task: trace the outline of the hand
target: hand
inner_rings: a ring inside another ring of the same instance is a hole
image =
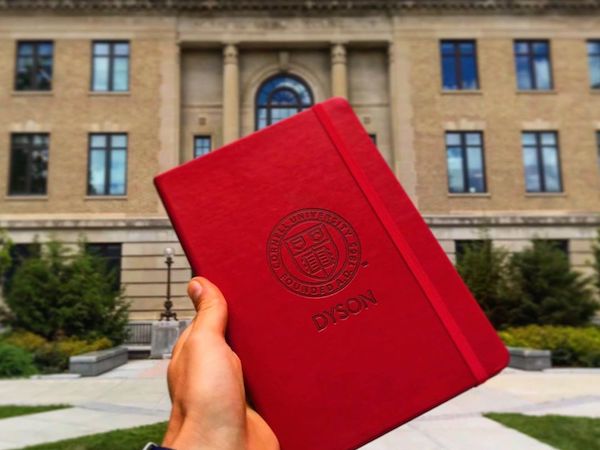
[[[264,420],[246,404],[242,370],[240,360],[227,343],[224,337],[227,321],[227,304],[220,290],[204,277],[194,277],[188,285],[188,293],[194,304],[196,315],[191,324],[182,334],[174,347],[167,374],[172,410],[163,445],[179,450],[239,450],[244,449],[279,450],[278,439]]]

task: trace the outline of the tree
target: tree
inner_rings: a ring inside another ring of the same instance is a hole
[[[507,250],[493,246],[491,239],[485,234],[483,240],[477,241],[477,245],[467,245],[463,255],[457,260],[457,270],[475,297],[489,319],[497,329],[510,324],[511,311],[517,306],[518,298],[515,288],[511,281],[508,266],[511,257]]]
[[[125,326],[127,322],[128,306],[124,299],[122,290],[115,291],[113,287],[115,274],[109,271],[103,259],[85,251],[85,242],[81,241],[76,252],[69,251],[62,243],[53,240],[45,244],[45,249],[40,255],[26,259],[15,273],[6,301],[9,308],[8,321],[13,327],[30,331],[51,340],[63,337],[76,337],[84,339],[108,338],[116,344],[122,342],[126,335]]]
[[[550,242],[539,240],[534,240],[531,247],[512,255],[510,263],[509,271],[518,289],[519,298],[515,308],[511,312],[509,320],[510,325],[517,326],[531,324],[564,325],[571,325],[575,326],[587,324],[598,307],[589,284],[589,278],[571,268],[568,259],[564,253]]]

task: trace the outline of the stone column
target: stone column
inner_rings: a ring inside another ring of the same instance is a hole
[[[331,50],[331,91],[333,96],[338,96],[348,98],[347,75],[346,49],[344,44],[340,43],[333,43]]]
[[[232,44],[225,44],[223,51],[223,145],[240,138],[240,110],[239,87],[239,76],[238,53],[236,45]]]
[[[411,89],[410,80],[410,48],[407,42],[396,35],[394,40],[389,43],[388,53],[390,113],[392,153],[393,157],[392,167],[410,198],[418,205],[416,165],[416,156],[414,144],[413,111],[410,93]]]

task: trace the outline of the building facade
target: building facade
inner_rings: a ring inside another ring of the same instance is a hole
[[[591,245],[600,224],[600,2],[587,0],[441,1],[243,1],[52,1],[0,1],[0,161],[0,228],[6,228],[22,254],[37,235],[40,242],[53,236],[73,245],[83,233],[91,245],[117,267],[131,305],[131,320],[157,319],[164,300],[166,275],[163,253],[166,247],[174,248],[173,287],[175,309],[182,318],[193,313],[184,292],[191,270],[152,185],[152,176],[335,95],[347,97],[384,157],[452,259],[468,241],[482,239],[482,228],[495,243],[517,251],[535,238],[557,240],[568,253],[572,265],[584,271],[591,256]]]

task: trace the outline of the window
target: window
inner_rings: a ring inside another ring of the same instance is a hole
[[[91,254],[97,255],[103,259],[107,267],[115,276],[113,280],[113,288],[115,291],[120,289],[121,263],[122,247],[121,243],[86,243],[85,250]]]
[[[374,145],[377,145],[377,135],[373,133],[369,134],[369,136],[371,140]]]
[[[441,50],[442,74],[442,87],[446,90],[475,90],[479,88],[478,77],[476,53],[476,43],[472,40],[464,40],[460,41],[454,40],[446,40],[441,42],[440,46]]]
[[[483,138],[481,132],[446,132],[446,145],[449,191],[451,193],[481,193],[486,192],[486,188],[483,147]]]
[[[88,191],[88,195],[126,195],[127,150],[127,140],[128,138],[126,134],[91,134],[89,140]]]
[[[523,159],[524,163],[526,192],[562,192],[559,153],[556,132],[522,132],[522,139]]]
[[[205,155],[211,151],[212,147],[211,136],[194,136],[194,158]]]
[[[49,91],[52,87],[53,44],[49,41],[38,42],[28,41],[21,41],[17,43],[17,55],[15,85],[15,90],[20,91]]]
[[[313,105],[313,97],[309,87],[304,81],[297,77],[287,74],[280,74],[266,80],[260,87],[257,92],[256,103],[256,128],[260,129],[264,127],[275,123]]]
[[[455,254],[456,262],[459,264],[468,250],[477,251],[483,250],[485,244],[491,246],[492,244],[491,240],[485,239],[478,239],[474,240],[455,240]]]
[[[550,90],[553,88],[550,58],[550,46],[548,41],[544,40],[536,40],[532,41],[526,40],[521,40],[514,43],[515,60],[518,90]]]
[[[569,252],[569,240],[565,239],[540,239],[540,241],[542,241],[555,248],[561,251],[564,255],[568,256]]]
[[[587,42],[587,47],[589,63],[589,68],[590,84],[592,89],[600,89],[600,40],[593,40]]]
[[[129,42],[93,42],[92,91],[128,91],[129,87]]]
[[[10,251],[11,264],[3,274],[0,273],[0,278],[4,277],[4,287],[3,291],[6,295],[10,290],[11,284],[14,276],[17,270],[23,263],[27,259],[31,257],[39,257],[41,252],[41,247],[39,243],[18,243],[11,246]]]
[[[537,239],[533,239],[533,245],[546,245],[560,251],[560,253],[564,255],[568,260],[569,256],[569,240],[565,239],[539,239],[535,238]]]
[[[11,137],[11,155],[10,168],[9,195],[45,195],[47,190],[48,161],[49,147],[49,138],[48,134],[13,134]]]

